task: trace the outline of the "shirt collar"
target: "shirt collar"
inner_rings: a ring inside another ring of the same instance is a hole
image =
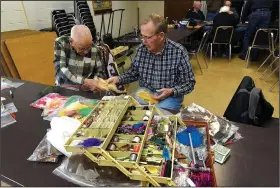
[[[162,52],[158,52],[154,55],[162,55],[164,51],[165,50],[167,45],[167,40],[169,39],[165,39],[164,45],[162,50],[160,51]]]

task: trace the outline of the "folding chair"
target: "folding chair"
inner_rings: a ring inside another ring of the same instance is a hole
[[[270,31],[269,36],[269,53],[270,53],[266,59],[259,67],[257,70],[258,72],[262,66],[266,63],[271,56],[272,56],[272,61],[274,61],[274,59],[278,57],[279,59],[279,54],[277,54],[276,47],[276,43],[277,43],[279,38],[277,37],[279,36],[278,33],[278,29],[267,29]]]
[[[272,31],[274,35],[277,39],[278,31],[278,29],[266,29],[260,28],[262,29],[258,29],[254,37],[254,39],[251,46],[249,46],[246,56],[245,61],[246,59],[246,68],[248,68],[249,62],[250,60],[251,50],[255,48],[255,49],[268,50],[270,51],[270,53],[268,57],[266,59],[258,69],[259,70],[273,54],[274,50],[273,52],[271,49],[272,42],[274,42],[271,38],[270,34]]]
[[[269,90],[271,93],[273,89],[278,83],[279,85],[280,81],[280,80],[279,80],[274,84],[273,85]]]
[[[210,43],[210,62],[212,62],[213,47],[213,44],[216,44],[221,45],[219,44],[229,45],[229,63],[231,59],[231,42],[233,34],[234,28],[231,26],[220,26],[216,29],[214,37],[213,42]],[[206,53],[208,52],[209,45],[208,43]]]
[[[188,54],[194,56],[195,56],[196,60],[201,72],[201,74],[203,74],[201,66],[199,62],[197,54],[200,52],[202,52],[202,50],[204,47],[207,41],[210,31],[205,31],[202,38],[198,48],[199,49],[193,50],[188,51]],[[208,67],[206,60],[206,54],[203,54],[204,58],[204,62],[205,62],[207,69]]]

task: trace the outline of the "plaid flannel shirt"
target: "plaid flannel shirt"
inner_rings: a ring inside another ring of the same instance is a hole
[[[76,52],[71,46],[69,41],[70,37],[66,36],[62,36],[55,40],[54,54],[55,58],[54,59],[54,63],[56,74],[56,79],[55,84],[60,86],[63,85],[81,85],[84,83],[84,79],[98,77],[105,78],[105,69],[100,57],[100,53],[98,47],[94,45],[92,46],[91,50],[86,57],[89,58],[86,62],[84,57],[76,53]]]
[[[182,96],[189,93],[194,89],[195,81],[193,70],[191,65],[189,61],[189,57],[185,48],[181,45],[173,41],[166,39],[166,41],[163,50],[160,54],[154,54],[148,51],[148,49],[142,43],[138,48],[136,54],[131,66],[127,72],[122,74],[119,76],[120,84],[125,84],[133,82],[139,80],[140,87],[146,87],[154,92],[157,90],[164,88],[170,88],[174,91],[174,96]]]

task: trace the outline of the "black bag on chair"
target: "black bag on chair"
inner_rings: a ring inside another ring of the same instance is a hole
[[[261,89],[255,87],[254,82],[250,76],[245,76],[241,82],[234,95],[224,114],[224,117],[231,121],[247,124],[251,124],[257,126],[262,126],[265,122],[267,120],[271,118],[274,110],[273,106],[265,99]]]

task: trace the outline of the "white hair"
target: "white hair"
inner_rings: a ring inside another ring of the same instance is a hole
[[[221,7],[221,8],[219,12],[220,13],[225,12],[229,12],[230,11],[230,7],[228,6],[225,6]]]
[[[76,41],[81,39],[83,38],[87,38],[87,37],[91,38],[92,41],[92,36],[90,31],[88,27],[85,25],[74,25],[71,29],[71,36],[72,40]]]
[[[200,1],[195,1],[194,0],[193,5],[200,4],[202,2]]]

